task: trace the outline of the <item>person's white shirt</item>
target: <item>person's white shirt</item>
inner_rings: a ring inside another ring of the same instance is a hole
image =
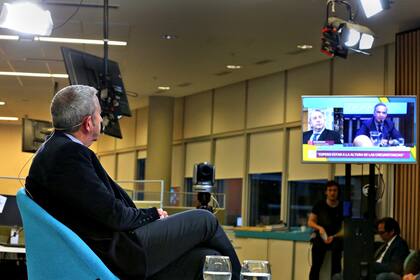
[[[386,248],[382,253],[380,257],[376,260],[376,262],[381,263],[382,263],[383,258],[385,254],[389,248],[390,246],[397,236],[396,234],[389,242],[387,242]]]

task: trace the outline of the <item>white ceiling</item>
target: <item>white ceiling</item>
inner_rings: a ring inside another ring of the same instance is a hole
[[[325,55],[320,52],[320,32],[326,16],[326,0],[142,0],[114,0],[109,3],[119,7],[110,9],[110,39],[128,41],[128,47],[111,46],[109,53],[110,59],[117,61],[120,65],[126,90],[137,93],[138,97],[129,97],[131,107],[136,108],[145,100],[140,97],[155,95],[183,96],[326,59]],[[7,101],[6,106],[0,106],[0,116],[28,117],[49,120],[49,103],[54,91],[54,82],[58,82],[59,89],[66,85],[68,81],[61,79],[0,77],[0,101]],[[59,44],[34,42],[0,41],[0,71],[13,71],[65,73]],[[359,10],[356,22],[369,26],[377,34],[376,47],[393,41],[397,32],[420,27],[420,0],[395,0],[390,9],[369,19]],[[62,27],[53,31],[52,37],[102,38],[102,9],[83,7]],[[55,26],[62,24],[75,10],[81,0],[40,0],[51,12]],[[66,46],[102,56],[102,46],[73,45]],[[298,51],[297,44],[311,44],[315,47],[307,52]],[[225,64],[241,64],[243,69],[227,72]],[[156,93],[158,85],[172,86],[170,92]],[[162,40],[162,34],[174,34],[179,37],[175,40]],[[83,4],[103,4],[103,1],[85,0]],[[359,9],[358,0],[352,0],[353,12]],[[72,3],[76,6],[55,5],[47,3]],[[338,6],[337,13],[344,17],[343,8]],[[14,34],[9,31],[0,28],[0,34]]]

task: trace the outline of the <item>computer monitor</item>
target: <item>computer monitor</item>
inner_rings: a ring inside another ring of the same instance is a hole
[[[45,140],[48,135],[52,133],[52,123],[47,121],[30,119],[28,118],[22,118],[22,152],[30,152],[35,153]]]
[[[302,96],[302,163],[417,163],[417,158],[417,103],[416,96]]]
[[[123,116],[132,116],[118,63],[108,59],[108,80],[104,74],[104,59],[91,54],[68,48],[63,47],[61,48],[65,64],[66,70],[69,76],[70,85],[88,85],[97,89],[102,112],[103,122],[103,131],[105,134],[119,138],[122,138],[122,136],[118,120]]]
[[[0,213],[0,225],[5,226],[12,226],[10,227],[18,226],[22,227],[22,220],[19,209],[17,205],[16,198],[16,196],[11,195],[0,195],[1,196],[2,196],[1,201],[4,201],[4,198],[6,198],[4,206],[2,210]],[[0,211],[1,210],[1,205],[0,207]]]

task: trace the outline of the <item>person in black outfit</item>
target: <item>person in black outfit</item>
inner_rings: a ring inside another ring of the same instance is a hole
[[[315,204],[308,220],[308,226],[314,229],[315,236],[311,239],[312,245],[312,264],[309,277],[310,280],[318,280],[322,264],[327,250],[331,250],[332,254],[331,265],[331,276],[341,272],[341,260],[343,248],[343,242],[341,234],[343,219],[343,209],[342,204],[339,200],[339,186],[337,182],[333,181],[328,181],[325,189],[326,199]]]
[[[179,280],[202,279],[202,267],[206,255],[222,255],[229,256],[232,264],[232,279],[239,279],[240,264],[236,254],[229,240],[213,214],[205,210],[192,210],[169,216],[160,208],[137,209],[125,191],[112,180],[101,165],[95,154],[88,148],[99,136],[101,128],[101,112],[96,89],[86,86],[74,85],[62,89],[54,96],[51,106],[52,123],[55,129],[54,133],[41,147],[36,154],[26,180],[26,190],[29,196],[49,213],[79,235],[107,266],[115,274],[121,279],[175,279]]]
[[[318,109],[309,112],[309,125],[312,129],[304,132],[302,142],[304,144],[312,143],[314,141],[324,141],[331,142],[331,144],[342,144],[340,134],[337,132],[332,130],[326,129],[325,124],[325,113]]]

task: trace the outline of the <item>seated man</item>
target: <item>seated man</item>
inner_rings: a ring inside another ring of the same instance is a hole
[[[367,144],[363,141],[361,141],[360,136],[363,135],[367,136],[370,140],[371,135],[370,134],[371,131],[376,131],[380,133],[381,142],[380,145],[387,146],[387,145],[391,146],[399,144],[398,138],[402,137],[399,131],[395,127],[393,121],[387,118],[388,112],[387,106],[383,103],[379,103],[375,105],[374,110],[373,117],[367,121],[363,122],[356,134],[355,141],[352,143],[356,146],[372,146]]]
[[[409,249],[405,240],[400,237],[400,228],[398,222],[392,218],[388,217],[380,219],[377,223],[377,232],[385,243],[379,248],[375,254],[375,260],[374,269],[377,279],[399,279],[403,272],[403,266],[405,259],[409,253]]]
[[[400,228],[397,221],[390,217],[381,218],[377,223],[377,232],[385,243],[377,250],[374,256],[375,263],[374,264],[374,272],[376,275],[376,280],[401,280],[401,276],[403,272],[403,266],[405,259],[409,253],[409,249],[405,240],[400,237]],[[343,275],[337,274],[331,279],[335,280],[339,280],[343,279]]]
[[[191,210],[168,217],[165,211],[155,208],[137,209],[124,190],[112,180],[101,165],[95,154],[88,148],[99,136],[101,129],[101,110],[96,89],[86,86],[77,85],[64,88],[55,95],[51,104],[52,121],[55,131],[36,153],[26,181],[26,190],[29,196],[48,212],[79,235],[108,267],[115,274],[121,279],[202,279],[202,268],[205,255],[228,255],[232,264],[232,279],[239,279],[240,264],[236,254],[229,240],[213,214],[205,210]]]
[[[309,112],[309,125],[312,129],[303,133],[303,144],[308,144],[309,141],[329,141],[335,144],[342,144],[339,133],[332,130],[326,129],[325,124],[325,113],[318,109]]]

